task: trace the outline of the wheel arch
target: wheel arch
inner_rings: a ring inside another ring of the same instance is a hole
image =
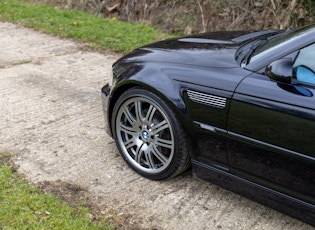
[[[187,107],[183,97],[183,93],[184,89],[181,88],[179,84],[164,73],[160,72],[154,72],[156,73],[150,71],[150,76],[144,77],[143,78],[143,74],[136,74],[129,78],[125,78],[112,89],[111,98],[108,110],[108,118],[110,122],[111,120],[114,106],[117,101],[122,94],[126,91],[132,88],[136,87],[145,89],[155,94],[161,98],[174,112],[176,117],[181,123],[183,128],[187,133],[188,136],[193,125],[189,118]],[[112,128],[110,124],[110,129],[112,133]],[[153,79],[160,79],[157,81]],[[167,83],[164,82],[167,81]]]

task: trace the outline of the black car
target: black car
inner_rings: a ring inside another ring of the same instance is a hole
[[[253,32],[244,31],[214,32],[162,41],[139,48],[114,63],[109,83],[102,88],[102,101],[108,133],[113,136],[121,155],[131,168],[146,178],[158,180],[176,176],[191,166],[194,176],[204,179],[300,219],[315,226],[315,35],[315,26],[310,25],[296,30],[278,31],[273,30]]]

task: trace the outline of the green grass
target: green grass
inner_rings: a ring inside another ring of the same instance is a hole
[[[2,163],[1,162],[9,155],[5,154],[0,154],[0,230],[11,229],[89,229],[112,229],[105,224],[105,221],[93,222],[90,216],[88,208],[82,207],[75,209],[60,201],[56,196],[44,194],[37,188],[28,184],[27,182],[18,175],[12,172],[12,168]]]
[[[76,40],[89,43],[92,48],[109,50],[126,53],[139,46],[169,37],[169,35],[163,33],[157,29],[145,24],[121,22],[114,18],[110,19],[99,16],[92,15],[78,10],[62,10],[46,4],[31,4],[26,0],[0,0],[0,20],[20,24],[26,27],[34,28],[49,33],[63,37],[72,38]]]

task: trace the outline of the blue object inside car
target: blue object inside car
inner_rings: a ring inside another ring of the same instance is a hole
[[[298,81],[310,83],[315,84],[315,73],[309,68],[305,66],[301,65],[296,68],[296,77]]]

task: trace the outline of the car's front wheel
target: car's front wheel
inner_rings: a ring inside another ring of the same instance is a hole
[[[112,117],[112,123],[113,135],[121,155],[128,164],[137,172],[143,176],[150,179],[159,180],[177,175],[187,169],[190,163],[189,152],[189,142],[183,129],[170,107],[159,97],[151,92],[141,88],[132,88],[123,93],[115,104]]]

